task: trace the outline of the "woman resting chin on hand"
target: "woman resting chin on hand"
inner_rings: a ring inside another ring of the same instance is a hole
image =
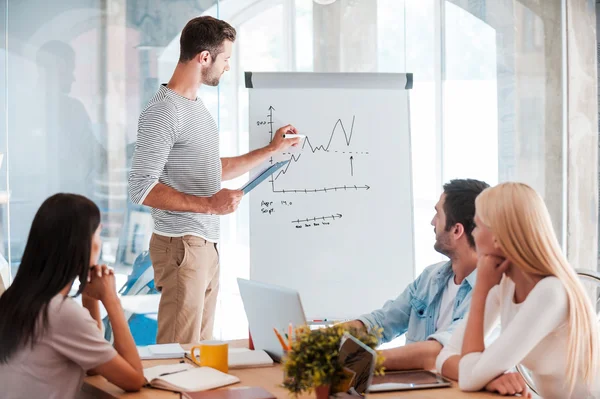
[[[0,383],[3,399],[31,398],[40,397],[53,399],[74,398],[80,390],[86,371],[99,374],[122,389],[130,391],[139,390],[145,382],[140,359],[115,290],[115,280],[111,269],[104,266],[89,266],[97,264],[101,248],[100,229],[100,212],[96,205],[87,198],[72,194],[56,194],[45,201],[35,215],[19,269],[13,283],[0,298]],[[114,348],[102,337],[99,302],[106,308],[114,333]],[[77,277],[80,283],[78,294],[82,294],[83,308],[67,295]]]
[[[458,381],[461,389],[467,391],[486,389],[506,394],[528,394],[523,379],[506,373],[520,363],[530,370],[537,390],[544,399],[587,398],[600,398],[599,347],[598,329],[595,311],[578,277],[560,249],[546,206],[540,196],[529,186],[519,183],[503,183],[482,192],[476,199],[475,228],[473,232],[478,254],[477,277],[467,323],[456,329],[450,342],[441,352],[436,363],[438,370],[451,377],[458,364]],[[483,339],[499,321],[501,326],[501,332],[498,338],[486,348]]]

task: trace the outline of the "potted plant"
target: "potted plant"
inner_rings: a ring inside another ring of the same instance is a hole
[[[285,372],[284,385],[293,395],[297,396],[303,392],[315,392],[318,399],[324,399],[338,392],[344,392],[348,390],[352,375],[344,369],[338,359],[340,343],[345,332],[350,333],[366,345],[374,349],[379,343],[380,330],[370,334],[354,329],[349,329],[340,324],[328,328],[311,330],[307,325],[296,329],[295,336],[291,349],[286,355],[283,363]],[[383,357],[377,351],[376,374],[381,374],[383,370]]]

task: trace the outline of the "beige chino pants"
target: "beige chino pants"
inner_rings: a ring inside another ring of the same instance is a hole
[[[162,294],[159,305],[157,343],[159,344],[176,342],[181,344],[194,343],[212,338],[219,285],[219,257],[216,244],[195,236],[169,237],[153,234],[150,243],[150,255],[154,270],[155,278],[155,285]]]

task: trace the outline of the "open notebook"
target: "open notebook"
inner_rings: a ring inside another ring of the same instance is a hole
[[[228,355],[228,365],[229,369],[233,369],[252,368],[273,366],[274,363],[271,357],[263,350],[252,350],[245,348],[229,348]],[[189,359],[192,360],[189,352],[186,352],[185,356]],[[198,350],[196,350],[194,355],[198,356]]]
[[[144,375],[146,379],[152,387],[179,392],[188,392],[209,390],[233,384],[240,382],[239,378],[208,367],[195,367],[186,363],[157,366],[144,369]]]

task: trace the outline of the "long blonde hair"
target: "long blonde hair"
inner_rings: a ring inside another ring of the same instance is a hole
[[[476,198],[477,216],[494,234],[502,251],[511,262],[522,271],[533,275],[544,276],[555,276],[561,281],[566,291],[569,302],[567,376],[571,393],[578,378],[583,377],[589,388],[593,388],[599,371],[599,336],[597,316],[594,308],[579,278],[563,254],[554,231],[548,211],[543,200],[536,191],[526,184],[518,183],[503,183],[487,189]]]

